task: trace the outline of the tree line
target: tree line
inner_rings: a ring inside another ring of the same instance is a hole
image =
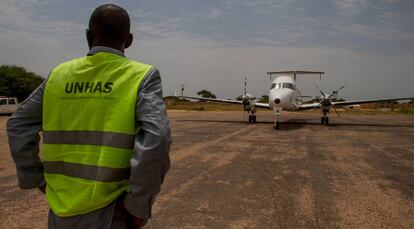
[[[43,82],[44,78],[32,72],[28,71],[23,67],[12,65],[0,65],[0,96],[17,97],[19,102],[23,101]]]
[[[203,98],[211,98],[215,99],[216,97],[217,96],[213,93],[207,90],[204,89],[196,93]],[[258,102],[263,103],[268,103],[269,99],[269,96],[267,95],[262,95],[262,97],[258,99]],[[243,95],[239,95],[236,99],[236,100],[241,101],[243,97]]]

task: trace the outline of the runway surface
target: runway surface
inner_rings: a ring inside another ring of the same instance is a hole
[[[343,115],[342,119],[331,115],[331,125],[326,127],[320,125],[320,115],[306,113],[283,113],[281,128],[278,132],[272,128],[272,116],[270,112],[258,112],[258,123],[253,125],[246,123],[247,117],[241,112],[195,112],[169,111],[173,140],[171,155],[172,166],[153,208],[153,218],[145,228],[414,228],[414,116],[390,115],[383,116]],[[5,132],[6,116],[0,116],[0,127],[0,228],[45,228],[47,215],[47,203],[37,190],[19,191],[13,164],[9,154]]]

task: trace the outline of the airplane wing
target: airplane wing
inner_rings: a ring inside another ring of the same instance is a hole
[[[393,98],[391,99],[385,99],[367,100],[358,100],[348,101],[332,102],[332,105],[336,106],[334,107],[339,107],[344,106],[358,104],[370,103],[385,102],[395,101],[404,100],[409,100],[414,98]],[[300,104],[296,105],[296,106],[298,110],[302,110],[313,109],[319,107],[320,103],[312,103],[310,104]]]
[[[270,105],[266,103],[255,103],[255,107],[262,108],[270,109]]]
[[[242,104],[242,101],[233,100],[221,99],[206,98],[200,97],[195,97],[183,96],[183,98],[199,100],[206,101],[210,101],[226,103],[235,104]]]
[[[296,106],[298,110],[304,110],[313,109],[319,107],[320,103],[313,103],[309,104],[297,104]]]
[[[349,105],[359,104],[368,103],[386,102],[396,101],[403,100],[409,100],[414,98],[393,98],[391,99],[385,99],[367,100],[360,100],[348,101],[332,102],[333,105],[337,107]]]
[[[183,96],[183,98],[192,99],[200,100],[205,101],[211,101],[225,103],[235,104],[239,104],[242,105],[242,101],[235,100],[219,99],[205,98],[199,97],[195,97]],[[270,109],[270,108],[269,104],[261,103],[255,103],[255,107],[261,108],[265,108]]]

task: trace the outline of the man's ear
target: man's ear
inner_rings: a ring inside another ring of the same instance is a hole
[[[133,34],[131,33],[129,33],[127,40],[125,44],[125,49],[126,49],[131,46],[133,39]]]
[[[88,29],[86,29],[86,37],[89,48],[90,49],[92,48],[93,38],[93,33]]]

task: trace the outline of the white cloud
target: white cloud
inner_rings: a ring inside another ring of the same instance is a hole
[[[222,10],[215,8],[209,8],[211,9],[207,9],[200,12],[195,15],[205,19],[216,19],[224,16],[225,14],[226,13]]]
[[[146,20],[146,12],[137,10],[130,14],[137,18],[137,22],[132,24],[135,40],[132,47],[126,51],[127,56],[156,66],[161,70],[165,95],[172,94],[181,82],[186,84],[186,94],[193,95],[200,89],[210,89],[221,97],[234,96],[241,93],[243,85],[243,77],[248,76],[248,87],[250,92],[259,96],[268,92],[269,82],[266,71],[289,69],[320,70],[328,72],[325,80],[320,83],[322,88],[329,90],[343,83],[347,85],[344,95],[345,98],[371,98],[397,96],[411,96],[413,80],[409,77],[414,70],[414,53],[389,56],[325,46],[320,47],[304,44],[299,47],[293,47],[285,40],[295,40],[300,41],[301,37],[308,35],[302,29],[293,26],[280,28],[267,27],[267,31],[277,31],[277,38],[271,33],[249,38],[240,39],[241,43],[237,44],[234,40],[218,40],[210,36],[200,37],[192,31],[183,29],[183,25],[192,21],[197,15],[191,17],[169,18],[162,20]],[[84,32],[86,26],[69,21],[43,20],[34,20],[33,15],[37,2],[13,1],[0,2],[0,63],[21,65],[46,76],[53,66],[61,62],[84,54],[87,50]],[[331,33],[349,34],[353,37],[362,36],[372,39],[380,39],[391,40],[395,38],[414,39],[411,33],[385,28],[355,24],[339,24],[337,30],[329,29]],[[233,4],[256,4],[261,10],[273,4],[274,10],[292,2],[259,0],[257,3],[238,0],[227,1],[230,8],[211,8],[197,12],[199,16],[206,20],[224,17]],[[299,81],[304,94],[315,95],[311,80],[306,78]],[[393,15],[384,14],[384,20],[392,20]],[[246,39],[255,42],[254,46],[245,44]],[[343,6],[354,12],[351,6]],[[392,76],[392,86],[390,86],[390,76]],[[260,24],[260,19],[256,19]]]
[[[352,16],[357,14],[361,11],[368,5],[369,1],[367,0],[335,0],[335,4],[340,13],[346,16]]]
[[[409,82],[413,81],[408,77],[413,70],[414,62],[414,55],[400,56],[379,56],[362,52],[338,48],[319,47],[315,48],[300,48],[285,46],[266,45],[251,47],[246,46],[230,47],[225,43],[208,39],[193,39],[189,37],[182,36],[163,39],[144,39],[127,51],[129,57],[156,65],[161,71],[163,77],[164,93],[171,96],[181,83],[186,84],[186,95],[193,95],[201,89],[209,89],[221,97],[234,96],[240,94],[243,86],[243,77],[248,76],[248,91],[259,96],[268,93],[269,81],[266,71],[295,69],[304,70],[319,70],[328,72],[320,83],[317,78],[303,78],[298,82],[303,93],[313,95],[317,94],[312,85],[312,81],[317,81],[327,92],[341,84],[346,84],[348,88],[340,95],[348,99],[389,97],[400,96],[410,96],[412,90]],[[393,80],[393,84],[390,88],[390,75]]]
[[[171,19],[160,21],[153,21],[149,20],[145,21],[141,21],[133,25],[132,32],[143,38],[151,38],[149,39],[155,38],[159,39],[172,37],[173,36],[179,36],[183,33],[180,29],[180,27],[184,22],[184,21],[189,19],[181,18],[171,18]]]
[[[37,7],[42,7],[50,2],[43,0],[19,0],[11,1],[7,0],[0,3],[0,54],[0,63],[5,64],[20,64],[34,71],[46,76],[53,66],[60,62],[68,59],[68,56],[72,55],[87,45],[83,45],[78,41],[85,38],[84,32],[86,27],[69,21],[38,20],[34,18],[34,12]]]
[[[287,7],[296,2],[298,2],[298,0],[257,0],[253,1],[243,1],[242,4],[243,4],[253,9],[251,10],[257,12],[264,14],[271,14],[277,12],[275,11],[279,11],[283,12]]]
[[[348,25],[344,25],[338,26],[338,30],[345,33],[349,33],[354,36],[361,36],[373,41],[389,41],[410,40],[414,40],[414,33],[402,31],[397,29],[394,29],[389,27],[373,26],[358,24],[350,24]]]
[[[148,11],[144,11],[142,8],[138,8],[134,10],[130,12],[129,11],[129,15],[133,18],[135,17],[136,18],[144,18],[144,19],[150,15],[152,14]]]

